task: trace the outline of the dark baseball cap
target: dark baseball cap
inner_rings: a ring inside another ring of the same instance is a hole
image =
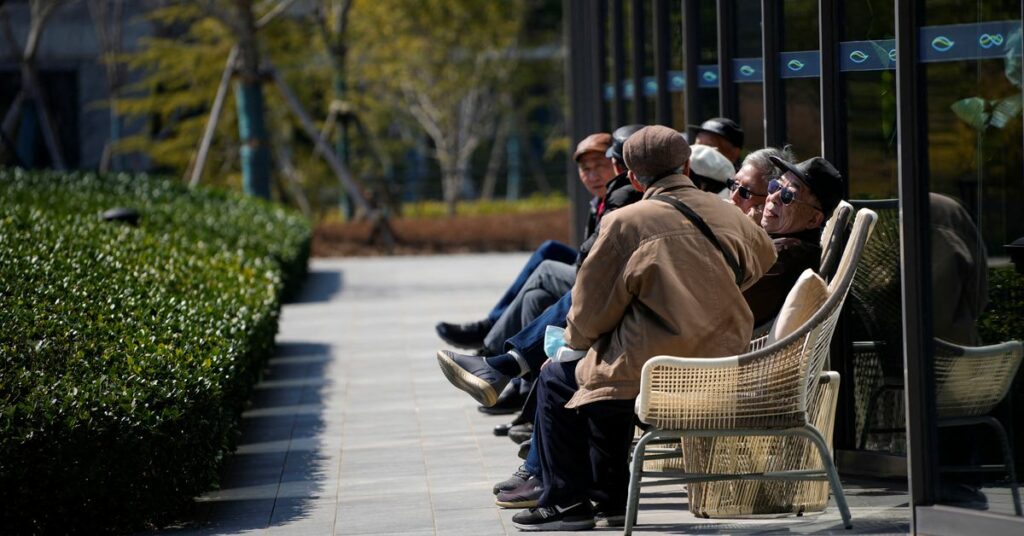
[[[605,158],[614,158],[624,165],[623,154],[622,152],[625,141],[634,133],[646,126],[642,124],[632,124],[617,128],[612,134],[613,141],[611,147],[609,147],[605,154]]]
[[[742,148],[744,141],[744,132],[735,121],[722,117],[717,117],[706,120],[700,125],[689,125],[689,127],[697,130],[698,132],[703,131],[722,136],[733,145],[738,148]]]
[[[815,157],[796,164],[791,163],[775,156],[768,156],[776,167],[794,174],[811,190],[821,203],[826,218],[830,217],[842,198],[844,188],[842,176],[828,161],[820,157]]]

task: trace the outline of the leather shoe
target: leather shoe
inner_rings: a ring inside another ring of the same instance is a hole
[[[443,322],[436,324],[435,328],[439,336],[446,342],[451,345],[459,348],[475,350],[484,347],[484,339],[490,330],[494,323],[486,319],[481,321],[462,324],[458,324]]]

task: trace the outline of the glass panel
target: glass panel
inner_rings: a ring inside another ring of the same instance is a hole
[[[815,69],[820,63],[814,53],[803,59],[799,56],[784,55],[783,72],[785,77],[781,80],[786,113],[785,121],[787,142],[791,145],[798,159],[803,160],[821,153],[820,108],[820,68]],[[781,52],[804,52],[819,50],[818,11],[818,0],[786,0],[783,4],[782,22],[783,26]]]
[[[719,92],[717,88],[717,64],[718,58],[717,35],[717,8],[714,2],[701,2],[700,11],[699,38],[700,44],[701,86],[699,90],[699,100],[700,116],[689,120],[694,124],[699,124],[705,120],[719,115]]]
[[[763,89],[759,67],[745,66],[741,69],[752,69],[748,72],[757,73],[750,77],[750,81],[744,81],[744,76],[734,76],[734,80],[737,84],[737,94],[739,117],[731,118],[739,123],[745,134],[744,154],[763,146],[764,134],[764,124]],[[735,28],[735,41],[733,45],[737,62],[754,59],[758,64],[762,56],[761,35],[761,11],[760,0],[734,0]]]
[[[924,18],[919,34],[928,170],[931,218],[933,322],[936,345],[933,360],[938,418],[939,503],[1011,515],[1016,511],[1004,462],[1012,454],[1001,429],[1013,430],[1012,416],[1023,411],[1020,394],[1011,394],[1010,386],[1021,354],[1007,347],[989,346],[1012,340],[1024,340],[1024,277],[1007,264],[1007,244],[1024,235],[1024,220],[1019,213],[1024,204],[1024,138],[1022,132],[1021,1],[922,0]]]

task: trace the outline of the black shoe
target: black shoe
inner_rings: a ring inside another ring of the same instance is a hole
[[[500,437],[507,436],[512,425],[507,423],[505,424],[501,424],[494,427],[492,431],[494,435]]]
[[[497,494],[495,502],[497,506],[505,508],[532,508],[537,506],[537,503],[543,491],[543,486],[540,478],[532,475],[529,479],[515,489],[503,491]]]
[[[527,441],[532,437],[533,429],[533,423],[527,423],[525,424],[520,424],[511,426],[507,434],[510,439],[517,444],[521,444],[526,441]]]
[[[515,489],[531,478],[531,474],[525,469],[525,465],[521,465],[513,474],[511,477],[494,485],[492,490],[493,494],[498,495],[500,492]]]
[[[484,346],[484,340],[494,323],[486,319],[481,321],[462,324],[455,324],[444,322],[439,322],[435,327],[438,334],[444,341],[456,347],[467,349],[478,349]]]
[[[519,382],[511,381],[505,388],[498,397],[496,402],[492,407],[480,406],[477,408],[480,412],[491,415],[502,415],[515,413],[520,410],[526,398],[526,394],[521,392],[517,383]]]
[[[532,437],[519,444],[518,457],[524,460],[526,460],[528,456],[529,451],[532,445]]]
[[[440,367],[447,378],[453,385],[467,393],[484,406],[492,406],[496,403],[499,393],[511,379],[490,366],[480,357],[470,356],[447,351],[438,351],[437,356]]]
[[[512,519],[514,527],[524,531],[572,531],[593,529],[595,525],[593,509],[589,501],[583,501],[567,506],[537,507],[516,514]]]

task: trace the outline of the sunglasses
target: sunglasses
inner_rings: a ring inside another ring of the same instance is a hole
[[[768,188],[769,195],[779,192],[779,198],[783,205],[789,205],[794,202],[804,204],[820,211],[824,210],[819,206],[796,199],[797,190],[792,187],[793,186],[783,185],[778,179],[773,179],[769,181]]]
[[[765,197],[769,194],[761,194],[755,193],[746,187],[739,184],[739,182],[732,178],[728,178],[726,181],[727,188],[731,191],[738,191],[739,196],[743,199],[748,200],[754,197]]]

